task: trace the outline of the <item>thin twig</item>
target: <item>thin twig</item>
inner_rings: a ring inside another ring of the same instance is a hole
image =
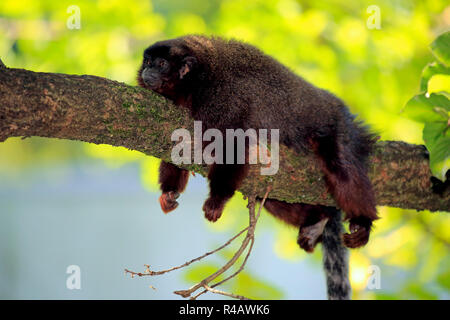
[[[185,267],[210,255],[226,247],[235,239],[240,236],[243,232],[247,231],[246,237],[244,238],[240,247],[226,264],[218,270],[187,290],[181,290],[173,292],[186,298],[199,289],[204,288],[205,290],[191,299],[194,299],[205,292],[211,292],[239,299],[248,299],[248,298],[219,290],[213,288],[229,280],[234,277],[242,271],[249,257],[254,244],[254,236],[256,224],[261,212],[263,206],[272,187],[269,186],[261,202],[257,215],[255,215],[255,210],[256,196],[252,195],[248,200],[249,216],[249,226],[244,229],[220,247],[201,256],[191,260],[179,266],[160,271],[151,271],[149,265],[146,265],[147,269],[144,273],[131,271],[132,270],[125,269],[125,273],[130,273],[132,277],[136,276],[152,276],[159,275]],[[249,245],[249,249],[243,262],[238,270],[230,276],[210,287],[209,283],[221,275],[234,265],[241,256]]]
[[[207,290],[204,291],[211,292],[217,294],[219,294],[237,299],[242,300],[249,300],[249,299],[243,296],[234,294],[219,290],[213,288],[206,285],[206,284],[202,286]]]
[[[243,270],[252,250],[254,242],[254,239],[252,239],[250,243],[249,249],[245,258],[238,270],[231,275],[224,279],[210,286],[212,288],[214,288],[228,281],[234,277],[238,274]],[[192,297],[191,296],[191,300],[195,300],[200,296],[212,290],[205,290],[198,293],[198,294]]]
[[[211,288],[214,288],[228,281],[240,273],[244,268],[247,262],[253,247],[254,243],[254,235],[251,240],[250,246],[246,256],[243,262],[237,271],[228,277],[212,285]],[[261,202],[258,212],[256,216],[255,223],[256,223],[260,216],[263,207],[269,193],[271,189],[270,186],[269,186],[264,197]],[[198,298],[201,295],[212,290],[204,290],[193,297],[190,299],[194,300]]]
[[[175,291],[174,293],[182,296],[186,298],[191,296],[192,293],[196,291],[200,288],[208,284],[226,271],[235,264],[238,259],[243,253],[249,244],[254,239],[254,235],[257,219],[255,215],[255,206],[256,198],[253,194],[248,200],[249,216],[249,228],[247,234],[242,243],[240,247],[235,253],[231,259],[221,268],[197,284],[186,290]],[[263,201],[266,199],[272,187],[268,186]],[[259,216],[260,210],[258,214],[258,218]],[[260,211],[262,207],[261,205]]]
[[[219,251],[227,246],[233,241],[237,238],[243,233],[249,229],[249,226],[242,230],[237,234],[221,246],[212,251],[208,252],[203,255],[193,259],[181,265],[168,269],[164,270],[156,271],[149,270],[149,265],[144,265],[148,268],[147,269],[144,273],[139,272],[135,272],[125,268],[125,272],[130,274],[133,276],[140,276],[138,277],[147,276],[153,276],[160,275],[188,266],[193,263],[197,261],[199,261],[208,256]]]

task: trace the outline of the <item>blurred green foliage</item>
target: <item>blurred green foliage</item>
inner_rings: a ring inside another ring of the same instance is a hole
[[[377,0],[381,28],[369,29],[367,20],[375,18],[366,10],[374,1],[329,0],[325,1],[267,0],[240,1],[236,0],[156,0],[152,1],[132,0],[77,0],[81,15],[81,29],[68,29],[65,24],[70,15],[66,10],[74,1],[28,0],[0,1],[0,56],[7,66],[39,71],[97,75],[134,84],[143,49],[156,40],[192,33],[205,33],[241,39],[254,44],[318,86],[328,89],[339,96],[384,139],[401,140],[413,143],[424,143],[422,136],[425,121],[422,115],[405,117],[400,112],[405,103],[419,91],[424,91],[420,84],[421,80],[438,88],[442,80],[437,75],[448,76],[448,72],[434,72],[443,68],[441,64],[432,64],[422,73],[422,68],[434,58],[428,47],[438,35],[450,29],[450,7],[446,0]],[[444,213],[433,214],[381,207],[381,220],[377,221],[374,234],[368,246],[351,254],[351,277],[355,299],[438,298],[449,294],[450,246],[450,218]],[[87,157],[104,158],[108,165],[118,166],[129,161],[141,163],[143,184],[155,192],[158,160],[119,148],[45,139],[32,138],[27,140],[11,139],[0,145],[0,174],[12,174],[26,167],[38,166]],[[295,260],[311,257],[300,251],[295,243],[296,231],[281,225],[268,215],[262,215],[260,230],[276,229],[275,251],[280,257]],[[281,298],[283,293],[260,280],[252,278],[249,270],[231,284],[233,292],[264,298]],[[227,207],[221,222],[211,227],[217,231],[231,232],[245,225],[245,202],[238,194]],[[383,271],[393,276],[403,271],[407,276],[398,280],[395,290],[364,290],[370,264],[384,265]],[[437,44],[433,52],[441,62],[448,63],[448,49]],[[424,139],[444,127],[425,126]],[[186,276],[191,282],[199,271],[193,268]],[[262,288],[260,294],[244,290],[253,287]],[[319,269],[320,251],[313,255]],[[437,91],[428,100],[439,99]]]
[[[277,288],[265,279],[260,279],[251,272],[251,271],[244,269],[236,276],[227,281],[218,288],[222,290],[226,289],[230,292],[252,299],[283,299],[283,294],[281,288]],[[216,253],[222,258],[221,263],[202,263],[194,266],[184,273],[185,279],[190,283],[198,283],[204,279],[206,275],[212,274],[222,267],[225,263],[231,259],[235,252],[229,249],[225,249]],[[228,272],[226,277],[222,275],[217,278],[215,282],[222,282],[227,277],[233,274],[244,261],[245,254],[237,260],[236,268],[235,266],[232,272]]]
[[[421,93],[412,98],[405,106],[404,114],[411,119],[424,123],[423,138],[425,144],[430,154],[430,166],[434,175],[444,181],[446,178],[446,173],[450,168],[450,99],[450,32],[446,32],[441,35],[433,42],[431,46],[434,56],[438,58],[438,61],[428,64],[423,71],[420,86]]]

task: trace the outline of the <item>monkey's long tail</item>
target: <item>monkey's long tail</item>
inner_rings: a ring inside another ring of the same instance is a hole
[[[350,300],[351,296],[351,288],[349,280],[349,271],[348,250],[342,243],[341,236],[343,232],[343,227],[340,210],[336,210],[325,226],[322,236],[323,262],[324,266],[324,271],[326,276],[328,299],[331,300]]]

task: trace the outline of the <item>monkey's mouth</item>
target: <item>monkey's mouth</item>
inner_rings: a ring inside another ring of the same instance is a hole
[[[144,70],[141,74],[142,79],[145,85],[146,86],[151,89],[154,90],[160,88],[162,85],[162,81],[160,77],[156,74],[150,72],[146,69],[144,69]]]
[[[147,77],[145,78],[143,77],[144,84],[148,87],[153,90],[160,88],[162,86],[162,82],[161,79],[157,78],[151,78]]]

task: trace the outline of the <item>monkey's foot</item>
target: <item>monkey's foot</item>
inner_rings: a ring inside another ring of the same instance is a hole
[[[364,225],[363,225],[358,222],[356,222],[351,220],[349,230],[350,228],[350,233],[344,234],[343,237],[344,245],[349,248],[356,248],[364,246],[368,242],[370,234],[370,227],[371,223],[367,226],[366,222]]]
[[[210,221],[213,222],[217,221],[221,216],[224,208],[224,202],[216,198],[208,198],[205,202],[203,206],[203,210],[205,213],[205,218]]]
[[[172,211],[177,208],[178,204],[179,203],[175,200],[179,197],[180,194],[178,192],[174,191],[171,191],[167,192],[163,192],[161,196],[159,197],[159,201],[163,212],[167,214],[168,212]]]
[[[297,242],[301,248],[310,253],[313,252],[315,247],[320,240],[325,226],[328,221],[328,218],[325,218],[316,223],[316,224],[303,227],[300,227],[300,229],[298,237]]]

